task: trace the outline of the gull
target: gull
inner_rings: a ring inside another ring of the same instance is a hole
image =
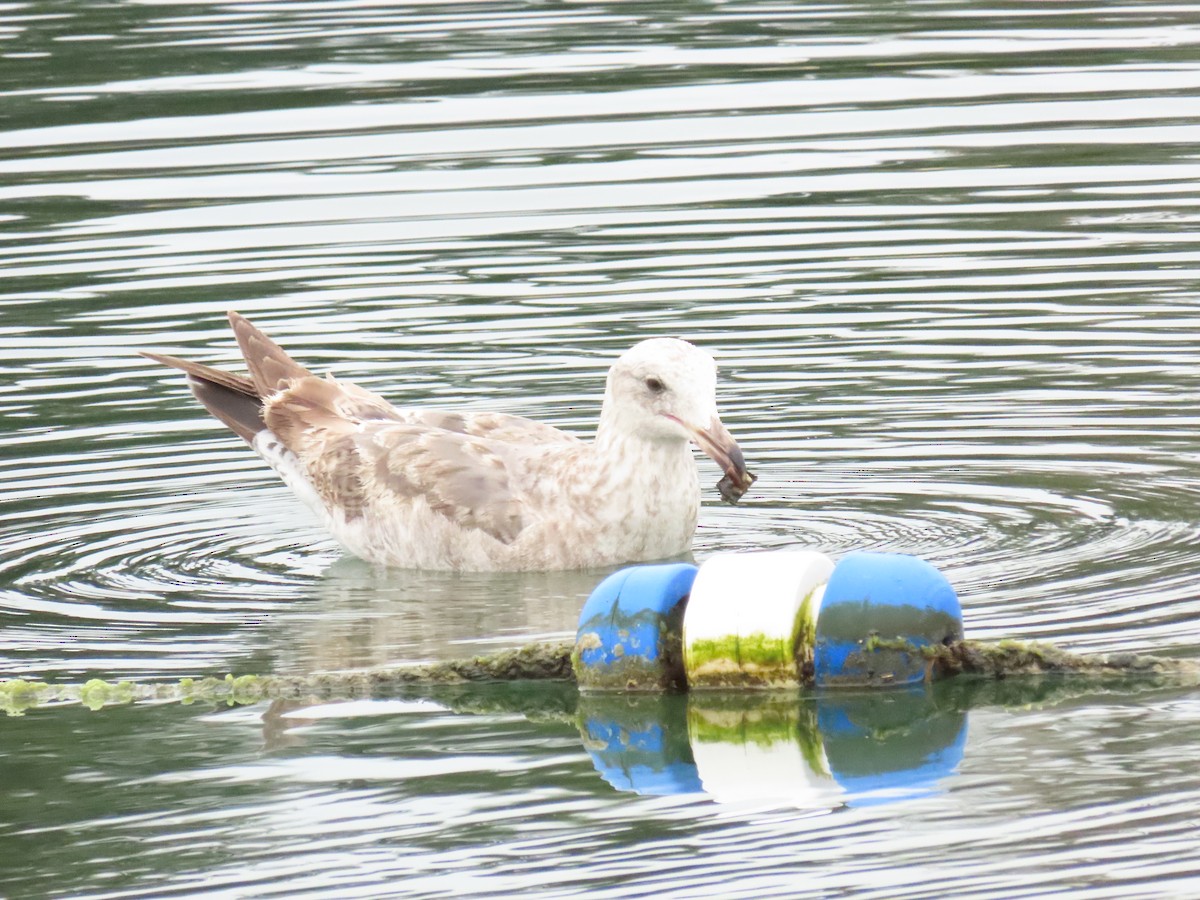
[[[688,445],[693,441],[726,472],[718,486],[724,500],[734,504],[753,482],[740,448],[718,417],[715,396],[717,365],[708,353],[680,338],[650,338],[637,343],[610,366],[595,439],[586,441],[543,423],[502,413],[395,407],[378,395],[346,381],[312,374],[245,318],[232,311],[227,315],[250,375],[235,374],[189,360],[144,351],[143,356],[183,371],[195,398],[266,461],[348,552],[374,564],[414,569],[466,571],[525,571],[589,568],[678,557],[691,549],[701,497],[697,468]]]

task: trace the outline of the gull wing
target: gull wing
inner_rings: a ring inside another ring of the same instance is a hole
[[[528,523],[529,509],[515,488],[510,466],[515,454],[504,452],[504,443],[444,426],[448,414],[432,412],[409,413],[391,408],[375,417],[356,415],[354,411],[382,412],[373,402],[363,409],[364,391],[314,376],[298,380],[268,400],[263,415],[267,426],[300,461],[315,492],[328,509],[341,511],[349,521],[361,517],[369,510],[373,517],[398,516],[421,503],[464,529],[480,531],[504,543],[511,543]],[[485,432],[489,429],[478,423],[474,427]]]
[[[259,451],[305,497],[310,486],[318,503],[351,521],[370,512],[373,517],[401,516],[422,504],[467,531],[478,531],[510,544],[536,515],[517,487],[513,468],[530,449],[552,445],[581,445],[579,439],[547,425],[513,415],[396,408],[380,396],[356,385],[314,375],[244,317],[230,311],[229,320],[250,373],[245,377],[177,358],[147,353],[148,357],[187,372],[194,393],[212,413]],[[291,457],[282,457],[270,446],[276,438]]]

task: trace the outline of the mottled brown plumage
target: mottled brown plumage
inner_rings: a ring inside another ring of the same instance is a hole
[[[570,568],[675,556],[687,550],[695,525],[700,493],[687,441],[694,438],[743,488],[750,483],[739,449],[717,419],[713,392],[715,368],[709,356],[686,342],[669,339],[646,340],[627,353],[611,368],[597,439],[590,443],[543,424],[513,415],[399,408],[355,385],[312,374],[242,316],[230,312],[230,321],[250,373],[249,378],[173,357],[147,353],[149,358],[184,371],[196,396],[217,417],[254,448],[323,519],[336,538],[353,553],[376,562],[410,567],[477,570]]]

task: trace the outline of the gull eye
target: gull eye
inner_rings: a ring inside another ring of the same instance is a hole
[[[653,394],[661,394],[666,390],[666,386],[662,381],[655,377],[652,376],[645,379],[645,385]]]

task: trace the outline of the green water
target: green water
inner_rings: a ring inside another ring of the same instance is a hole
[[[0,13],[0,677],[169,679],[233,672],[302,672],[465,655],[573,633],[583,598],[606,572],[460,576],[380,571],[345,557],[262,463],[202,413],[178,377],[135,355],[140,347],[236,365],[225,310],[246,313],[304,361],[410,405],[454,405],[519,413],[588,435],[612,358],[645,335],[685,335],[717,354],[721,413],[760,479],[736,509],[718,503],[715,466],[699,459],[706,495],[694,552],[800,545],[838,555],[861,548],[922,555],[959,589],[969,637],[1049,639],[1076,650],[1197,654],[1200,521],[1197,181],[1200,9],[1163,3],[507,3],[98,3],[8,2]],[[1200,714],[1193,692],[1167,687],[1096,691],[1035,686],[1012,695],[978,690],[847,706],[813,698],[779,707],[700,707],[677,700],[593,710],[562,688],[400,697],[312,707],[47,709],[0,721],[0,897],[862,896],[866,897],[1187,896],[1198,893],[1200,780],[1189,766]]]

